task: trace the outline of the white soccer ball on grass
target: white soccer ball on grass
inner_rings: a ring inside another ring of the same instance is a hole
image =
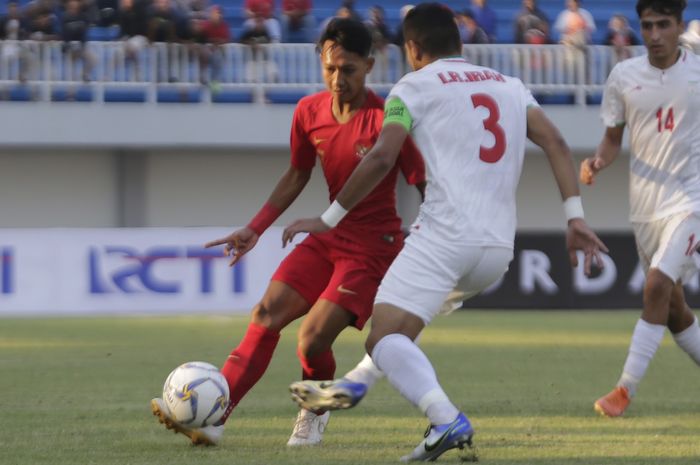
[[[199,428],[217,423],[225,412],[229,402],[229,388],[226,380],[215,365],[199,361],[185,363],[174,369],[166,379],[163,389],[163,399],[169,410],[173,420],[188,427]]]

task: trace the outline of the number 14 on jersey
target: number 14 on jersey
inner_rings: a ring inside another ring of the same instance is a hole
[[[673,132],[674,126],[674,116],[673,107],[669,108],[664,118],[664,110],[661,106],[656,113],[657,123],[657,127],[659,134],[666,130]]]

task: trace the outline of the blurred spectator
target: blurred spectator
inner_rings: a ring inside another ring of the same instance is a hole
[[[355,0],[343,0],[341,3],[341,8],[346,8],[348,11],[350,15],[349,17],[356,20],[361,22],[362,18],[355,8]]]
[[[174,43],[177,38],[176,30],[178,17],[175,10],[169,0],[153,0],[153,4],[149,8],[146,15],[147,21],[147,37],[150,43],[157,43],[155,52],[156,54],[156,80],[159,81],[167,80],[174,83],[176,80],[178,49]]]
[[[281,40],[281,29],[280,22],[271,15],[274,9],[273,0],[246,0],[245,7],[246,14],[250,17],[244,23],[242,33],[244,36],[249,31],[256,31],[260,28],[260,24],[262,24],[271,43],[279,43]]]
[[[628,20],[624,15],[616,14],[611,17],[608,24],[608,30],[602,44],[614,47],[617,62],[630,58],[631,53],[628,47],[634,45],[639,45],[640,42],[633,30],[630,28]]]
[[[147,0],[121,0],[118,11],[118,22],[120,29],[120,35],[123,40],[129,40],[136,37],[141,37],[141,39],[137,39],[141,46],[137,48],[141,49],[145,43],[146,37],[148,34],[148,23],[147,19],[148,13],[148,9]]]
[[[125,65],[131,65],[132,75],[133,79],[138,81],[141,80],[141,70],[139,56],[148,44],[147,0],[121,0],[118,11],[118,23],[120,30],[120,37],[123,43],[123,56],[125,61]]]
[[[65,4],[65,10],[62,16],[62,33],[61,37],[64,42],[85,42],[87,38],[87,31],[90,25],[89,19],[83,8],[80,0],[68,0]]]
[[[95,0],[96,17],[95,24],[100,27],[110,27],[116,25],[118,22],[118,18],[119,0]]]
[[[686,32],[681,35],[681,44],[686,47],[692,50],[695,54],[700,54],[700,20],[691,20],[688,24]]]
[[[244,10],[247,18],[251,19],[257,17],[262,17],[263,19],[267,19],[272,17],[274,12],[274,0],[245,0],[244,6]]]
[[[372,45],[375,62],[369,77],[374,82],[389,82],[389,68],[387,47],[391,42],[391,32],[385,20],[385,13],[384,8],[379,5],[373,5],[368,12],[368,18],[365,23],[372,37]]]
[[[477,23],[472,12],[468,10],[456,13],[456,19],[461,38],[463,44],[486,44],[490,43],[490,39],[486,33]]]
[[[239,42],[250,46],[250,58],[246,60],[245,71],[246,80],[249,82],[275,82],[277,79],[277,69],[273,62],[268,60],[267,52],[262,45],[270,44],[274,41],[267,26],[267,22],[261,14],[246,21],[244,25],[244,29]]]
[[[26,11],[26,18],[28,26],[30,39],[39,41],[44,40],[54,40],[58,38],[56,31],[56,15],[54,11],[53,0],[36,0],[27,5]]]
[[[252,46],[262,44],[267,44],[272,43],[273,40],[269,30],[266,25],[264,16],[256,16],[246,21],[240,38],[240,42]]]
[[[565,57],[566,69],[563,71],[567,74],[565,78],[568,82],[576,84],[586,84],[588,80],[586,63],[587,61],[587,47],[591,41],[591,35],[595,29],[595,26],[592,15],[586,10],[580,7],[580,0],[566,0],[566,4],[567,8],[559,14],[554,27],[560,34],[560,42],[565,45]]]
[[[64,52],[69,60],[69,64],[68,68],[71,72],[76,63],[82,62],[82,77],[85,81],[89,80],[94,62],[94,58],[86,46],[87,34],[90,23],[87,15],[83,10],[83,6],[79,0],[68,0],[65,6],[65,10],[62,17],[62,25],[61,38],[64,43]]]
[[[209,5],[208,0],[188,0],[186,12],[189,18],[189,19],[202,20],[207,20],[210,16],[211,11]]]
[[[580,0],[566,0],[566,9],[560,13],[555,23],[555,28],[560,34],[560,42],[564,44],[573,46],[579,48],[583,48],[591,43],[591,36],[596,28],[592,15],[586,10],[580,7]]]
[[[289,43],[310,43],[315,41],[315,19],[313,13],[311,0],[282,0],[282,13],[281,18],[282,38],[282,42]]]
[[[543,11],[539,9],[535,0],[523,0],[523,8],[519,13],[515,21],[515,30],[514,39],[515,43],[524,44],[544,44],[550,42],[549,35],[549,20]]]
[[[175,30],[176,40],[186,44],[193,44],[199,40],[199,22],[208,18],[208,12],[207,10],[208,0],[170,0],[175,19]]]
[[[197,22],[199,29],[199,33],[202,43],[199,49],[200,75],[200,79],[203,84],[211,83],[215,86],[221,79],[221,73],[224,56],[223,51],[223,46],[231,41],[230,30],[229,26],[223,17],[222,10],[218,5],[213,5],[209,11],[209,18],[201,22]]]
[[[402,6],[399,12],[400,22],[397,27],[393,42],[400,48],[402,56],[402,62],[401,75],[405,74],[405,73],[410,71],[411,69],[406,59],[406,54],[404,46],[405,42],[403,32],[403,23],[406,16],[410,10],[414,8],[414,5],[410,4]]]
[[[176,39],[176,28],[177,18],[176,13],[169,0],[153,0],[153,3],[147,12],[147,36],[150,42],[174,42]]]
[[[29,65],[29,50],[22,44],[14,41],[20,41],[25,39],[28,35],[28,30],[20,9],[17,2],[9,2],[7,6],[7,11],[5,15],[0,18],[0,40],[5,41],[12,41],[2,43],[2,61],[0,65],[3,69],[11,69],[11,62],[18,62],[18,80],[22,81],[26,81]]]
[[[6,14],[0,17],[0,40],[22,40],[27,38],[28,34],[27,24],[24,19],[18,3],[13,1],[7,3],[7,9]]]
[[[323,34],[328,25],[333,19],[338,18],[352,18],[353,14],[352,10],[345,6],[341,6],[336,12],[334,16],[327,18],[322,22],[319,28],[319,35]]]
[[[406,16],[410,10],[414,8],[414,5],[410,4],[402,6],[399,12],[400,21],[397,27],[393,42],[398,46],[401,47],[403,53],[405,54],[405,51],[403,50],[404,44],[403,26],[403,22]]]
[[[369,9],[368,16],[368,20],[365,22],[372,36],[373,44],[375,51],[384,49],[391,41],[391,33],[385,19],[385,13],[384,8],[379,5],[374,5]]]
[[[495,43],[496,41],[497,16],[494,10],[488,6],[486,0],[472,0],[472,6],[471,11],[476,22],[486,33],[490,42]]]

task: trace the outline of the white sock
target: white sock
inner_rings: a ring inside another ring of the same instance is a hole
[[[624,366],[622,376],[616,385],[626,387],[631,395],[635,394],[638,385],[644,376],[651,360],[655,354],[663,338],[664,334],[665,326],[659,325],[651,324],[639,318],[633,333],[628,355]]]
[[[376,345],[372,353],[372,358],[379,369],[385,373],[390,383],[408,400],[424,412],[433,425],[450,423],[458,416],[459,410],[451,403],[439,384],[433,367],[428,359],[415,343],[405,336],[400,334],[392,334],[382,338]]]
[[[687,328],[679,333],[673,335],[673,337],[678,346],[682,349],[694,360],[696,364],[700,365],[700,328],[697,317],[695,317],[694,322]]]
[[[375,365],[369,354],[365,354],[362,360],[350,371],[343,376],[343,378],[353,382],[361,383],[366,385],[369,390],[376,382],[384,377],[384,373]],[[414,343],[418,343],[422,334],[422,330],[414,340]]]
[[[376,382],[384,376],[384,374],[373,362],[369,354],[366,354],[359,364],[349,372],[343,376],[343,378],[353,382],[361,383],[367,385],[368,389],[372,387]]]

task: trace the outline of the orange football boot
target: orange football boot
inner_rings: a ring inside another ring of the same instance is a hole
[[[628,389],[622,386],[616,386],[611,392],[597,400],[594,405],[595,411],[604,416],[611,417],[617,417],[622,415],[629,404],[631,400]]]

